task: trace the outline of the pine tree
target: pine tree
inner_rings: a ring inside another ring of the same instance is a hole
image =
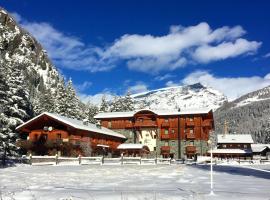
[[[109,110],[109,105],[106,99],[106,95],[103,95],[102,98],[99,110],[99,112],[108,112]]]
[[[123,97],[121,101],[122,103],[122,111],[133,111],[134,109],[134,102],[131,96],[131,93],[128,91],[125,97]]]
[[[53,113],[55,112],[55,100],[50,89],[44,89],[44,91],[42,92],[37,92],[35,96],[33,101],[34,111],[36,115],[40,114],[44,112],[48,112]]]
[[[76,93],[73,87],[72,81],[73,80],[69,79],[66,90],[67,94],[66,109],[66,116],[68,117],[75,118],[79,119],[80,117],[79,99],[76,97]]]
[[[99,110],[97,106],[92,104],[89,102],[88,101],[87,108],[87,112],[86,112],[87,114],[87,118],[90,123],[95,123],[97,122],[95,118],[94,120],[94,116],[99,112]]]
[[[55,113],[59,114],[60,115],[66,116],[66,112],[67,106],[66,107],[67,97],[67,92],[65,86],[64,81],[65,80],[61,79],[58,84],[56,90],[56,92],[55,97],[56,95],[55,102]]]
[[[110,111],[113,112],[118,112],[123,111],[123,109],[122,98],[117,96],[114,96],[114,98],[110,106]]]

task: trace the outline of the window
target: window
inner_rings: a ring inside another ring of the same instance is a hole
[[[174,134],[175,132],[174,128],[173,130],[172,128],[171,133]]]
[[[47,134],[43,134],[42,137],[45,139],[43,140],[47,140],[48,136]]]
[[[194,130],[192,129],[190,129],[190,134],[193,134],[194,132]]]
[[[190,121],[194,121],[194,117],[192,116],[190,116]]]
[[[110,120],[108,123],[108,128],[111,128],[112,126],[112,122]]]
[[[34,140],[37,141],[38,139],[38,134],[34,134]]]
[[[61,139],[61,134],[59,132],[57,135],[58,140],[59,139]]]
[[[247,146],[248,145],[244,144],[244,148],[247,148]]]
[[[167,140],[164,144],[164,146],[169,146],[169,144]]]
[[[165,118],[164,121],[167,122],[169,121],[168,118]]]
[[[176,146],[176,145],[175,141],[171,141],[171,146]]]
[[[194,141],[190,141],[190,145],[194,146]]]
[[[165,129],[164,132],[166,134],[168,134],[168,129]]]
[[[222,147],[225,148],[227,147],[226,144],[223,144]]]

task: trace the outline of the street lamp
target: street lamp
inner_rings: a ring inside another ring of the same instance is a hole
[[[211,190],[210,191],[210,195],[214,195],[213,188],[213,149],[212,145],[213,143],[212,139],[209,139],[208,141],[208,145],[209,144],[211,149],[210,150],[211,163],[210,164],[210,179],[211,187],[210,185]]]

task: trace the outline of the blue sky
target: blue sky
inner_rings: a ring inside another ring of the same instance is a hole
[[[270,85],[270,29],[269,25],[270,13],[270,5],[269,1],[221,1],[215,4],[214,1],[127,1],[88,1],[78,0],[74,1],[32,0],[2,0],[0,5],[13,14],[19,23],[32,33],[43,45],[56,66],[67,78],[71,77],[81,98],[85,100],[90,99],[96,101],[102,93],[123,95],[129,90],[134,93],[170,86],[189,84],[199,82],[219,90],[232,99],[251,91]]]

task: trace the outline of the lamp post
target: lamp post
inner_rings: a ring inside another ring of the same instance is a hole
[[[210,164],[210,184],[211,182],[210,191],[210,195],[214,195],[213,188],[213,150],[212,143],[213,143],[212,139],[210,139],[208,140],[208,144],[209,144],[211,149],[210,150],[210,157],[211,157],[210,161],[211,159]]]

